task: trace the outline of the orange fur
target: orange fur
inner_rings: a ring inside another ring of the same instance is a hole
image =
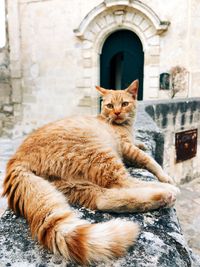
[[[136,104],[138,81],[134,81],[126,90],[117,91],[96,87],[103,97],[102,113],[96,117],[82,117],[78,116],[63,119],[45,126],[32,133],[23,143],[8,163],[4,185],[4,190],[3,194],[7,196],[10,208],[24,216],[30,225],[32,236],[37,236],[39,242],[55,253],[59,253],[66,258],[82,264],[87,264],[94,261],[103,260],[121,256],[137,237],[138,233],[138,227],[135,223],[116,220],[100,224],[90,224],[77,218],[71,210],[67,202],[79,204],[89,208],[119,212],[131,212],[152,210],[165,205],[173,205],[178,189],[168,184],[140,182],[130,177],[123,163],[123,158],[135,161],[152,172],[163,182],[170,182],[171,180],[154,160],[138,148],[133,145],[132,128],[136,110]]]

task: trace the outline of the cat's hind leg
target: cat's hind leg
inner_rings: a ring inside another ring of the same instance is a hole
[[[174,192],[160,188],[151,188],[141,187],[139,188],[134,188],[128,189],[122,188],[118,189],[112,188],[114,189],[108,189],[104,194],[97,198],[97,209],[104,211],[111,211],[120,213],[127,212],[145,212],[157,209],[161,207],[172,207],[176,199],[176,195]]]
[[[53,182],[54,186],[66,196],[70,204],[77,204],[93,210],[97,209],[97,198],[102,195],[103,195],[107,188],[103,188],[97,185],[90,182],[67,182],[66,180],[62,179],[63,180],[58,180]]]
[[[76,182],[70,183],[63,180],[55,182],[54,181],[54,185],[62,192],[67,196],[68,200],[71,204],[77,204],[85,206],[87,208],[100,210],[105,211],[109,211],[121,213],[124,212],[143,212],[157,209],[160,207],[168,206],[169,207],[173,205],[176,198],[176,194],[171,190],[160,188],[139,187],[133,188],[103,188],[99,186],[89,182]]]

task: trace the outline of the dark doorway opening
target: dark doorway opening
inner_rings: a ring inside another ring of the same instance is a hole
[[[143,100],[143,78],[144,60],[144,56],[142,44],[139,38],[136,34],[131,31],[127,30],[120,30],[111,34],[106,40],[103,46],[102,51],[100,58],[100,85],[105,88],[114,89],[123,89],[127,88],[130,83],[135,79],[139,79],[139,85],[138,100]]]

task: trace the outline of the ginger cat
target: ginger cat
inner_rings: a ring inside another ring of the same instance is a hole
[[[32,133],[23,143],[8,163],[6,175],[4,182],[4,190],[3,195],[7,195],[9,207],[26,218],[29,224],[33,239],[36,235],[39,242],[55,253],[59,253],[67,259],[75,261],[81,264],[87,264],[101,260],[105,261],[109,259],[122,256],[126,250],[137,238],[139,231],[138,225],[130,221],[116,220],[98,224],[91,224],[84,220],[78,219],[68,204],[79,204],[91,209],[97,209],[102,211],[125,212],[142,212],[152,210],[164,206],[172,206],[179,190],[174,186],[166,183],[172,182],[171,178],[165,174],[160,166],[150,157],[132,143],[132,127],[136,111],[136,102],[138,86],[137,79],[125,90],[107,90],[100,87],[95,87],[103,97],[102,112],[96,117],[83,117],[79,116],[67,118],[49,124]],[[131,178],[121,159],[128,159],[136,162],[156,175],[159,180],[165,183],[153,182],[146,182]]]

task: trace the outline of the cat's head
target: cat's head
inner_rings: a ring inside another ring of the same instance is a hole
[[[137,93],[138,91],[139,81],[135,79],[127,89],[123,90],[110,90],[102,88],[103,87],[96,86],[96,88],[100,93],[103,99],[102,104],[101,114],[109,123],[118,124],[122,124],[131,122],[134,119],[136,111]]]

